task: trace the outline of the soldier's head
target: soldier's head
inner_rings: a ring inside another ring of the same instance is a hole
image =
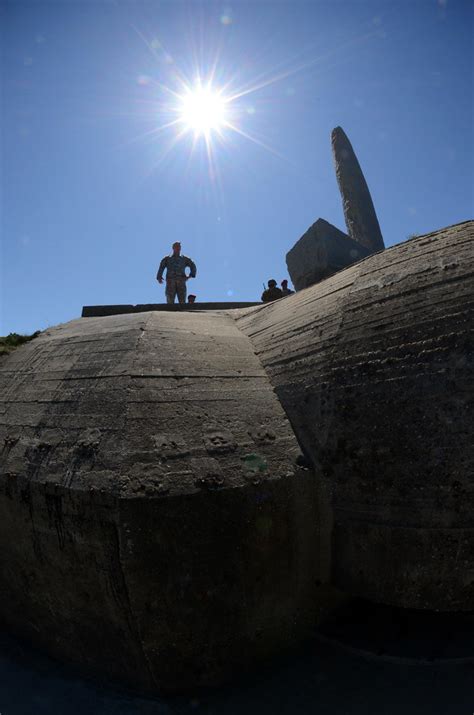
[[[287,289],[288,285],[288,281],[289,280],[286,279],[282,280],[281,285],[283,289]]]
[[[172,245],[173,254],[175,255],[179,255],[181,250],[181,246],[180,242],[174,242]]]
[[[271,288],[276,287],[277,283],[276,280],[272,279],[271,278],[268,282],[268,288]]]

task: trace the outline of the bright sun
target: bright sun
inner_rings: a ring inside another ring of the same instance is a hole
[[[226,115],[226,100],[220,91],[213,90],[211,86],[204,87],[198,84],[194,89],[187,90],[185,94],[180,96],[179,117],[181,122],[185,125],[186,129],[194,131],[196,136],[203,135],[208,138],[212,130],[219,132],[227,124]]]

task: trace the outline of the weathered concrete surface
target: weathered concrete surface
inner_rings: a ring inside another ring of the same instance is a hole
[[[167,311],[176,312],[180,311],[221,310],[249,307],[262,304],[256,301],[254,302],[197,302],[192,304],[188,303],[182,304],[177,303],[171,304],[164,303],[156,304],[134,304],[85,306],[83,307],[81,317],[98,317],[114,315],[155,311]]]
[[[296,290],[300,290],[316,283],[351,265],[372,252],[352,239],[328,222],[320,218],[315,222],[286,255],[286,261],[289,274]]]
[[[0,613],[3,624],[56,656],[143,689],[178,690],[219,683],[304,637],[319,619],[332,595],[320,585],[318,505],[314,474],[295,465],[300,451],[288,422],[250,342],[227,313],[153,312],[76,321],[51,329],[0,362],[0,559]]]
[[[332,131],[331,140],[337,180],[341,194],[346,225],[350,237],[369,249],[371,253],[384,249],[384,244],[379,224],[368,187],[355,153],[349,140],[341,127],[337,127]]]
[[[474,383],[473,375],[474,227],[472,220],[414,239],[370,257],[315,286],[267,306],[240,311],[239,326],[250,336],[303,448],[322,478],[326,493],[321,548],[326,549],[329,579],[343,590],[378,602],[419,609],[474,610],[474,442],[472,438]]]
[[[474,610],[474,492],[472,424],[473,384],[472,343],[474,284],[473,222],[467,222],[410,241],[370,257],[323,282],[278,302],[238,311],[152,312],[81,320],[53,328],[0,361],[0,615],[7,626],[56,656],[144,689],[175,690],[217,684],[304,637],[338,597],[320,581],[377,602],[423,609]],[[302,468],[295,433],[315,472]]]

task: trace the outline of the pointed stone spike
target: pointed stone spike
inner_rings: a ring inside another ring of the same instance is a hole
[[[384,249],[384,242],[369,190],[355,153],[349,140],[341,127],[337,127],[332,130],[331,139],[337,179],[341,194],[346,225],[349,236],[356,241],[375,252]]]

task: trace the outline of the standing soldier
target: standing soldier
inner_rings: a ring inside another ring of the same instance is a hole
[[[157,274],[157,280],[161,285],[163,282],[163,272],[166,267],[166,298],[168,304],[173,304],[177,294],[180,305],[186,303],[186,281],[190,278],[195,278],[196,274],[196,265],[190,258],[181,255],[181,245],[179,241],[172,244],[172,254],[164,257],[161,261]],[[185,270],[186,266],[190,268],[190,274],[186,275]]]
[[[283,296],[289,295],[294,293],[294,291],[288,288],[288,281],[287,279],[283,279],[281,283],[281,288]]]

